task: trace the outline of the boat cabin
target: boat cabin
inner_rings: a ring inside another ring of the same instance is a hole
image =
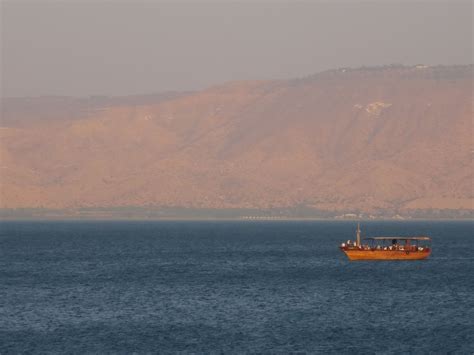
[[[378,237],[365,238],[362,240],[367,242],[361,245],[363,249],[390,250],[413,251],[422,251],[431,248],[431,238],[426,236],[400,237],[402,236],[382,236]]]

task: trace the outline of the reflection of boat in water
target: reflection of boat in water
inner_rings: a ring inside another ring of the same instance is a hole
[[[361,241],[360,233],[361,233],[359,224],[358,224],[356,237],[356,241],[353,242],[349,240],[345,243],[341,244],[340,248],[347,256],[351,260],[418,260],[427,258],[431,253],[431,238],[424,236],[412,236],[408,237],[396,236],[386,236],[366,238]]]

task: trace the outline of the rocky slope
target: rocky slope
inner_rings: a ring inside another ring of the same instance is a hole
[[[1,208],[37,207],[58,208],[136,206],[178,206],[198,208],[274,208],[304,205],[323,210],[374,212],[387,209],[401,211],[424,209],[473,209],[473,110],[473,66],[433,67],[391,67],[344,69],[325,72],[302,79],[282,81],[233,82],[198,92],[160,97],[107,99],[84,106],[85,100],[58,98],[64,104],[51,103],[51,98],[23,99],[7,99],[3,101],[0,151],[1,163]]]

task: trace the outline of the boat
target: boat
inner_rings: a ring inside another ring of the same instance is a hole
[[[419,236],[382,236],[363,238],[361,241],[361,232],[359,223],[358,222],[356,233],[356,241],[349,240],[340,245],[340,250],[343,251],[350,260],[419,260],[426,259],[431,253],[431,238],[423,235]]]

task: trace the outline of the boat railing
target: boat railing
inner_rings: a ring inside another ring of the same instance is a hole
[[[418,245],[402,245],[398,244],[394,245],[372,245],[364,244],[360,245],[349,243],[342,243],[341,246],[344,249],[355,250],[378,251],[401,251],[416,252],[420,252],[425,251],[430,249],[429,246],[423,245],[422,246]]]

